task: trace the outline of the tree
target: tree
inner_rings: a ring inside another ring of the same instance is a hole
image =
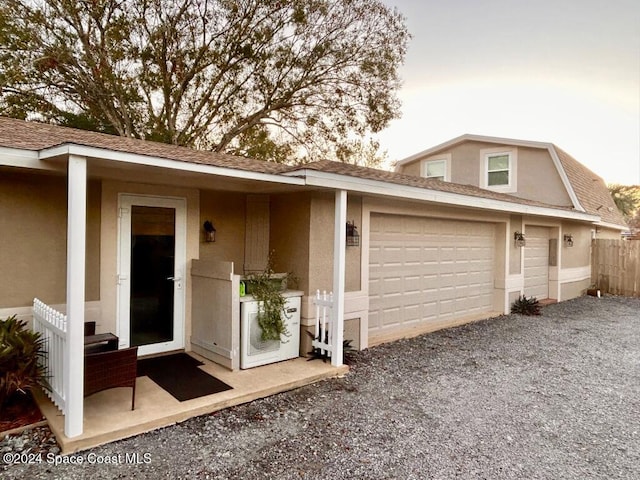
[[[616,205],[628,222],[633,217],[640,211],[640,186],[634,185],[609,184],[608,188]]]
[[[239,153],[245,152],[271,160],[323,158],[338,159],[338,152],[357,151],[352,145],[363,143],[399,115],[399,102],[396,96],[400,83],[397,70],[403,62],[409,36],[402,15],[377,0],[96,0],[4,0],[0,6],[0,113],[16,117],[38,119],[60,124],[198,148]]]

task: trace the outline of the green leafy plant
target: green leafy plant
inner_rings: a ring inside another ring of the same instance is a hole
[[[41,360],[46,353],[44,349],[44,342],[39,333],[34,332],[26,328],[26,322],[18,320],[15,315],[0,321],[0,406],[4,405],[15,393],[27,394],[33,387],[49,388]]]
[[[273,340],[282,341],[282,336],[290,336],[284,320],[286,299],[282,294],[283,286],[286,282],[286,276],[283,278],[273,273],[271,258],[264,271],[247,275],[246,279],[248,287],[248,291],[256,300],[260,302],[258,310],[258,323],[261,329],[261,340],[266,341]]]
[[[525,295],[521,295],[512,305],[511,310],[512,313],[526,315],[540,315],[541,313],[539,301],[534,297],[527,298]]]

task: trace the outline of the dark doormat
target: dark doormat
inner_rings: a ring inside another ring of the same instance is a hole
[[[138,360],[137,365],[137,377],[147,376],[181,402],[200,397],[232,389],[232,387],[198,368],[203,363],[184,353],[170,355]]]

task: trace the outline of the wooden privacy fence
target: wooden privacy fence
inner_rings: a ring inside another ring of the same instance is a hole
[[[595,239],[592,243],[592,269],[591,282],[604,293],[634,297],[640,297],[640,241]]]

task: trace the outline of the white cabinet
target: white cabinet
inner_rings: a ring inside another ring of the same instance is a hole
[[[241,297],[241,333],[241,347],[240,368],[245,369],[298,357],[300,342],[300,320],[301,298],[303,292],[295,291],[285,291],[286,302],[282,315],[289,334],[288,336],[282,335],[281,341],[273,340],[264,341],[261,337],[262,332],[257,319],[260,303],[256,301],[250,296]]]

